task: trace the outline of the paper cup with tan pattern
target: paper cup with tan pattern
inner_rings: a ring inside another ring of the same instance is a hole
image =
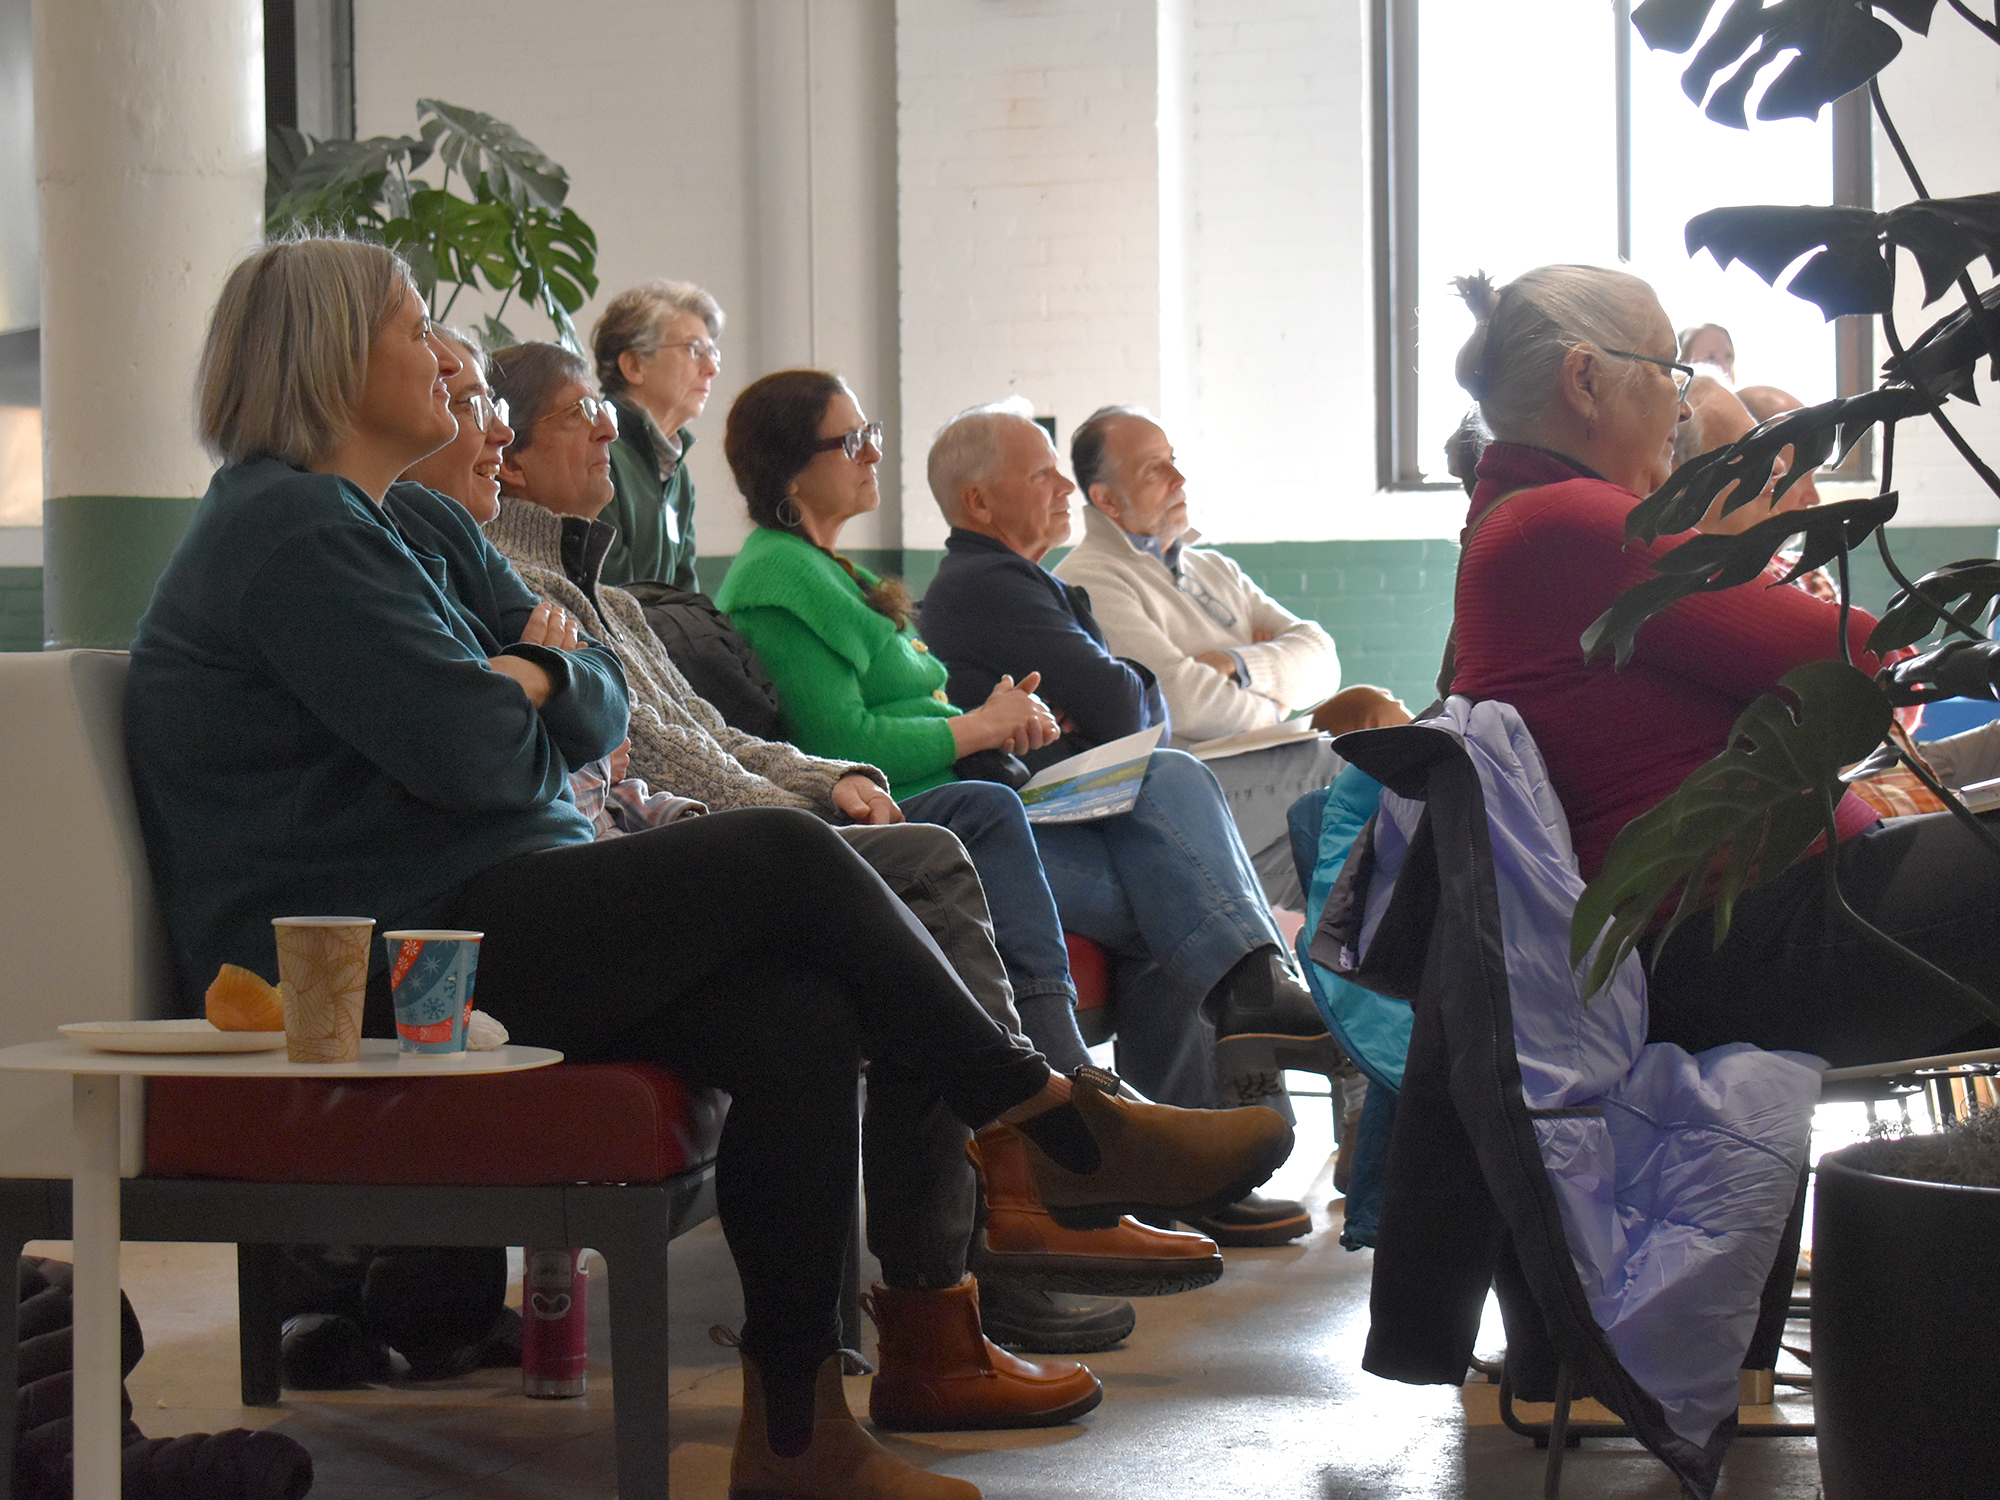
[[[357,1061],[373,924],[373,918],[341,916],[298,916],[274,918],[288,1059],[302,1064]]]

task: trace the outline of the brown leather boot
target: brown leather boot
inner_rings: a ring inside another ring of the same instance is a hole
[[[1046,1291],[1120,1297],[1166,1295],[1209,1285],[1222,1275],[1225,1264],[1214,1242],[1199,1234],[1154,1229],[1126,1215],[1110,1228],[1073,1230],[1058,1225],[1042,1202],[1029,1166],[1024,1138],[1012,1127],[996,1123],[978,1132],[966,1148],[981,1176],[985,1208],[984,1221],[973,1237],[969,1259],[974,1274],[1000,1270],[1022,1285]]]
[[[1024,1151],[1042,1200],[1058,1223],[1072,1228],[1109,1228],[1123,1215],[1186,1217],[1236,1202],[1264,1182],[1290,1156],[1293,1130],[1275,1111],[1258,1106],[1216,1110],[1193,1110],[1121,1098],[1115,1076],[1087,1065],[1073,1071],[1071,1100],[1047,1113],[1072,1109],[1075,1119],[1055,1131],[1038,1116],[1015,1122],[1024,1135]],[[1057,1135],[1088,1136],[1087,1160],[1058,1161],[1037,1142],[1038,1130]]]
[[[834,1354],[821,1363],[816,1375],[813,1437],[803,1452],[791,1458],[776,1454],[769,1443],[763,1386],[759,1370],[747,1354],[741,1354],[744,1388],[743,1411],[732,1461],[729,1500],[980,1500],[979,1488],[965,1481],[928,1473],[905,1462],[877,1443],[855,1420],[847,1407],[842,1380],[844,1355]]]
[[[870,1417],[878,1427],[898,1431],[984,1430],[1062,1425],[1095,1408],[1102,1399],[1102,1386],[1089,1369],[1071,1360],[1030,1362],[1003,1351],[984,1338],[979,1320],[977,1282],[968,1274],[956,1287],[942,1290],[903,1290],[876,1285],[862,1303],[877,1326],[880,1339],[879,1368],[871,1388]]]

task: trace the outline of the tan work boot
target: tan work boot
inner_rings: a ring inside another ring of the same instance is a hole
[[[1116,1297],[1168,1295],[1209,1285],[1222,1275],[1225,1264],[1214,1242],[1201,1235],[1153,1228],[1126,1216],[1107,1229],[1067,1229],[1057,1223],[1041,1200],[1028,1160],[1026,1140],[1012,1127],[997,1123],[979,1131],[966,1148],[980,1174],[985,1208],[984,1223],[974,1234],[969,1257],[973,1272],[999,1271],[1019,1284],[1045,1291]]]
[[[744,1385],[743,1410],[731,1466],[729,1500],[980,1500],[980,1490],[968,1482],[922,1471],[887,1451],[857,1424],[847,1406],[842,1384],[843,1354],[829,1355],[816,1372],[813,1437],[807,1447],[793,1458],[774,1453],[769,1441],[762,1377],[752,1359],[740,1350]]]
[[[1088,1066],[1073,1071],[1071,1100],[1048,1113],[1072,1108],[1089,1138],[1097,1161],[1073,1169],[1056,1160],[1036,1142],[1038,1116],[1015,1122],[1023,1131],[1025,1153],[1042,1200],[1058,1224],[1073,1228],[1109,1228],[1123,1215],[1180,1217],[1207,1212],[1240,1199],[1262,1183],[1289,1157],[1293,1143],[1293,1130],[1275,1111],[1258,1106],[1224,1110],[1191,1110],[1120,1098],[1116,1076]]]
[[[878,1427],[898,1431],[990,1430],[1062,1425],[1097,1407],[1102,1398],[1102,1385],[1087,1368],[1071,1360],[1027,1361],[998,1348],[982,1336],[976,1280],[968,1274],[956,1287],[938,1290],[904,1290],[876,1284],[862,1303],[880,1333],[879,1368],[871,1389],[869,1415]]]

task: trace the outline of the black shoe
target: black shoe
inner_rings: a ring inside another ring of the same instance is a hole
[[[443,1351],[419,1351],[416,1355],[403,1351],[410,1365],[409,1378],[417,1382],[460,1378],[476,1370],[488,1368],[519,1368],[522,1357],[522,1316],[512,1308],[503,1306],[488,1331],[478,1341]]]
[[[985,1337],[1002,1347],[1023,1352],[1069,1354],[1097,1352],[1117,1345],[1131,1333],[1137,1319],[1131,1303],[1120,1299],[1039,1291],[987,1270],[979,1275],[979,1312]]]
[[[1293,1069],[1331,1076],[1352,1065],[1334,1037],[1312,996],[1275,947],[1264,946],[1243,957],[1211,991],[1202,1005],[1216,1029],[1216,1070],[1218,1078],[1227,1080]]]
[[[1313,1227],[1310,1212],[1299,1202],[1270,1198],[1254,1193],[1208,1215],[1185,1219],[1187,1225],[1225,1247],[1270,1247],[1283,1245],[1309,1234]]]
[[[280,1346],[282,1385],[297,1390],[331,1390],[350,1389],[390,1379],[391,1363],[388,1347],[368,1339],[354,1319],[335,1314],[314,1313],[295,1316],[285,1322]]]

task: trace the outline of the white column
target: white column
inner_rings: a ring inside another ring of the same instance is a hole
[[[78,638],[107,630],[150,590],[149,564],[119,544],[121,508],[68,505],[72,496],[178,500],[180,506],[133,513],[131,530],[142,552],[155,552],[188,498],[203,493],[212,467],[194,439],[191,390],[206,321],[223,278],[261,233],[264,167],[262,12],[258,0],[34,0],[36,161],[42,217],[42,380],[51,638],[65,644],[121,642]]]

